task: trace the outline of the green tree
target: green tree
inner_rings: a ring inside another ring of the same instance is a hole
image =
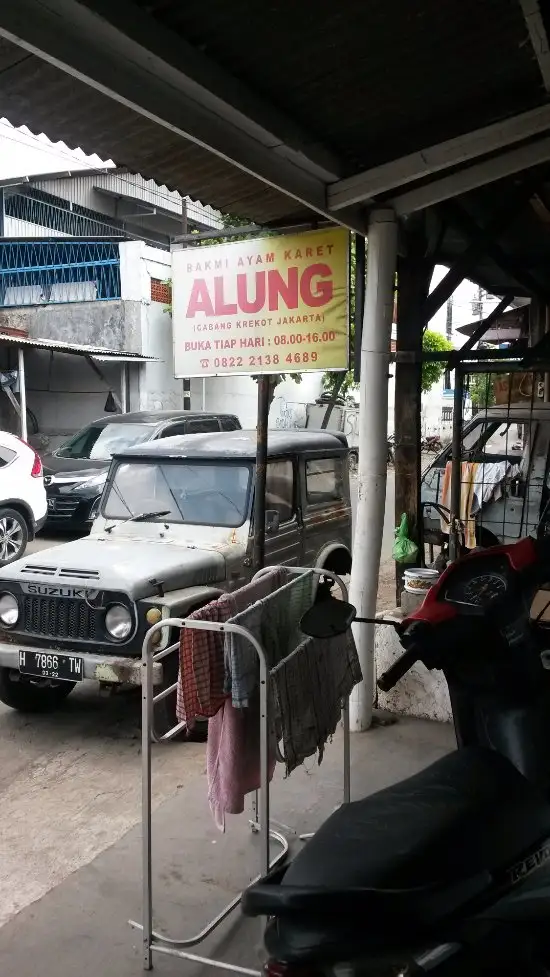
[[[427,393],[439,380],[443,374],[446,368],[445,362],[424,362],[422,365],[422,392]],[[444,352],[453,350],[453,345],[446,337],[432,330],[426,330],[423,335],[423,341],[422,346],[424,352]]]
[[[478,409],[482,409],[492,406],[495,401],[494,389],[491,375],[487,373],[478,373],[470,376],[469,383],[469,389],[472,405]]]

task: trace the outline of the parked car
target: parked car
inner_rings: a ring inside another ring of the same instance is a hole
[[[477,544],[483,546],[512,542],[526,535],[550,532],[550,404],[538,402],[534,407],[529,403],[489,408],[465,424],[462,439],[462,461],[480,464],[477,494],[475,515]],[[424,536],[427,543],[445,545],[448,537],[442,526],[440,513],[436,506],[441,505],[446,464],[451,460],[452,446],[448,445],[424,472],[421,485],[421,499],[424,515]]]
[[[105,416],[93,422],[73,436],[60,447],[43,459],[47,497],[47,529],[76,533],[88,531],[96,515],[99,502],[106,480],[112,455],[126,447],[162,438],[185,434],[236,430],[242,428],[236,415],[199,412],[162,410],[164,411],[137,412]]]
[[[42,462],[36,452],[26,443],[11,433],[0,431],[0,567],[12,563],[24,555],[28,541],[32,539],[44,524],[46,519],[46,492],[44,487]]]
[[[238,431],[149,441],[115,453],[91,535],[49,549],[0,571],[0,700],[13,708],[30,712],[56,709],[80,680],[91,679],[108,686],[141,684],[140,656],[144,635],[150,624],[166,618],[184,616],[224,592],[242,586],[252,575],[252,527],[256,442],[256,432]],[[351,515],[346,438],[340,434],[300,431],[272,431],[269,436],[266,493],[266,564],[317,565],[344,575],[351,570]],[[154,683],[165,690],[175,681],[178,670],[177,651],[155,664]],[[155,727],[166,730],[175,724],[175,692],[159,702]],[[159,651],[178,640],[168,627],[160,631]]]

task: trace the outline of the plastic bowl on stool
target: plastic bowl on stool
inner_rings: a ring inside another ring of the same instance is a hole
[[[423,595],[432,587],[439,577],[438,571],[431,568],[411,568],[404,571],[404,585],[407,592],[412,594]]]

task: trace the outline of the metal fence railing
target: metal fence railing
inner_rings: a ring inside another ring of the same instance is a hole
[[[26,306],[113,299],[121,296],[119,247],[116,242],[68,241],[0,241],[0,307]]]

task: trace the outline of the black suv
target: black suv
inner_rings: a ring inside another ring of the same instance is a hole
[[[48,508],[45,529],[78,533],[88,531],[95,517],[113,454],[139,443],[178,435],[239,430],[241,425],[236,415],[189,411],[160,410],[148,412],[137,412],[105,416],[93,422],[73,436],[60,447],[43,458],[43,462]]]

